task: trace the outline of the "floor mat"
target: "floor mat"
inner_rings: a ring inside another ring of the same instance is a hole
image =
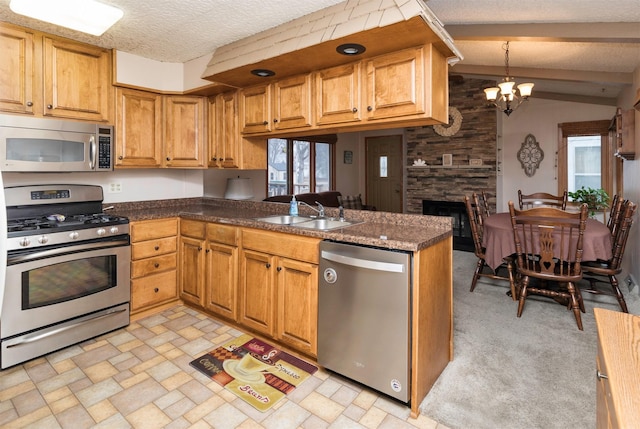
[[[276,348],[269,344],[248,335],[243,335],[228,342],[208,353],[192,361],[190,365],[209,377],[260,411],[266,411],[291,392],[317,371],[317,367]]]

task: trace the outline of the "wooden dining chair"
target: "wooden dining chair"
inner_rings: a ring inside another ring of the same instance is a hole
[[[580,289],[576,284],[582,278],[581,262],[584,231],[588,215],[586,203],[581,207],[580,211],[575,213],[547,207],[524,210],[515,209],[513,201],[508,201],[516,250],[516,266],[519,284],[519,300],[517,316],[521,317],[527,297],[531,294],[535,294],[553,298],[561,302],[568,301],[567,308],[573,311],[579,329],[584,330],[580,314],[585,311]],[[558,283],[561,287],[553,288],[553,283]],[[538,279],[536,283],[531,282],[532,278]]]
[[[622,311],[628,314],[628,309],[623,295],[619,287],[616,275],[620,274],[622,270],[621,265],[626,244],[630,229],[633,223],[633,218],[637,208],[637,205],[629,201],[625,201],[621,210],[622,215],[613,241],[612,258],[607,261],[588,261],[582,262],[582,267],[584,274],[584,279],[589,281],[590,287],[583,290],[593,294],[611,294],[616,297]],[[596,287],[596,283],[609,283],[612,289],[612,293],[604,292]]]
[[[617,193],[612,199],[610,205],[609,217],[607,221],[607,226],[611,232],[612,237],[616,238],[615,237],[620,226],[624,213],[623,207],[629,200],[623,200]]]
[[[483,228],[484,220],[484,213],[479,203],[477,194],[473,193],[472,197],[464,196],[464,200],[474,244],[474,253],[478,259],[472,280],[470,292],[473,292],[480,277],[490,278],[496,280],[504,280],[509,282],[510,290],[510,294],[513,300],[517,299],[516,287],[513,275],[513,259],[510,257],[505,258],[504,262],[496,270],[492,270],[485,262],[485,249],[482,245]],[[507,271],[507,276],[499,275],[499,271]]]
[[[518,190],[518,195],[519,209],[522,210],[534,208],[542,206],[550,207],[555,207],[565,211],[568,199],[568,192],[565,190],[563,194],[559,196],[548,193],[541,192],[530,194],[523,194],[521,190]]]
[[[480,194],[479,201],[484,216],[486,217],[490,216],[491,213],[490,209],[489,202],[488,203],[489,198],[486,192],[483,189]]]

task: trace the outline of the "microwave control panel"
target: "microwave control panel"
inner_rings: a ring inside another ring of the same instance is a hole
[[[98,127],[98,154],[96,170],[112,170],[112,156],[111,152],[112,148],[112,128]]]

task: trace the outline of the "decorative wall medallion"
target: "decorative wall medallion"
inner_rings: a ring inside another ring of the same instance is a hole
[[[438,135],[445,136],[449,137],[455,135],[460,129],[462,122],[463,117],[458,109],[454,107],[449,107],[449,126],[441,125],[433,125],[434,130]]]
[[[521,164],[527,176],[532,178],[544,157],[544,153],[534,135],[528,134],[517,153],[517,157]]]

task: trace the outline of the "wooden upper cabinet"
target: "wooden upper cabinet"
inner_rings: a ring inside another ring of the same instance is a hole
[[[425,114],[425,79],[424,48],[418,47],[380,56],[366,61],[366,91],[365,99],[367,114],[367,119],[382,119],[403,116]]]
[[[353,122],[361,121],[361,63],[353,63],[351,64],[343,65],[320,71],[315,74],[316,112],[316,124],[320,125]]]
[[[2,52],[2,59],[0,63],[0,110],[7,112],[33,114],[35,101],[34,88],[35,65],[34,60],[34,32],[4,26],[0,22],[0,52]]]
[[[120,167],[160,167],[162,163],[162,96],[154,93],[124,88],[116,88],[116,149],[115,166]]]
[[[240,155],[239,152],[239,139],[240,135],[238,131],[238,110],[237,93],[234,91],[217,95],[209,100],[208,113],[208,133],[209,158],[208,163],[209,167],[224,168],[238,168]]]
[[[252,134],[269,132],[272,130],[271,105],[271,84],[264,84],[242,89],[239,94],[241,129],[243,134]]]
[[[190,96],[165,96],[164,101],[164,156],[163,165],[168,167],[189,168],[203,168],[206,164],[205,150],[206,132],[205,124],[206,118],[205,110],[206,110],[205,98]]]
[[[279,130],[310,127],[312,124],[312,109],[311,74],[305,74],[282,79],[274,83],[274,111],[273,115],[274,129]]]
[[[44,115],[50,116],[90,120],[102,122],[110,121],[113,95],[113,88],[111,84],[111,54],[109,50],[69,41],[43,37],[44,88]]]
[[[0,22],[0,50],[2,57],[0,64],[0,111],[7,112],[85,120],[96,122],[111,122],[113,114],[113,87],[111,83],[111,52],[105,49],[65,39],[53,37],[31,30]]]

